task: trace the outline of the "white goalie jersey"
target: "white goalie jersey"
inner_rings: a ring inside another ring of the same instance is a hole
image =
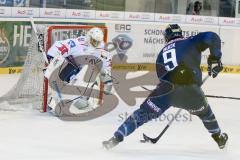
[[[110,74],[111,73],[111,69],[112,57],[110,53],[105,50],[104,49],[104,42],[102,42],[96,47],[92,46],[87,39],[87,37],[80,37],[73,39],[69,39],[61,41],[56,41],[48,51],[47,54],[47,56],[53,58],[52,62],[54,59],[61,58],[64,60],[63,58],[65,58],[69,57],[74,58],[78,57],[82,55],[89,55],[94,56],[98,58],[102,61],[103,64],[101,69],[101,73],[106,73]],[[48,78],[50,76],[46,74],[44,75]]]

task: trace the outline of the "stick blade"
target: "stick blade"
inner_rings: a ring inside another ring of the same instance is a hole
[[[155,144],[156,142],[156,140],[147,136],[147,135],[143,133],[143,139],[139,141],[142,143],[150,143]]]

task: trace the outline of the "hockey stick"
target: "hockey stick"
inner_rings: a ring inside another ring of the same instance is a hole
[[[171,125],[173,123],[174,119],[174,118],[170,121],[169,122],[162,131],[156,138],[151,138],[147,136],[147,135],[143,133],[143,140],[141,140],[139,141],[143,143],[150,142],[154,144],[157,143],[157,142],[167,130]],[[175,115],[174,117],[178,116],[182,110],[183,109],[179,109]]]
[[[229,97],[223,96],[209,95],[205,95],[205,97],[214,98],[222,98],[227,99],[240,100],[240,97]],[[153,91],[143,86],[140,87],[147,91]]]
[[[48,63],[49,65],[49,62],[46,54],[42,45],[40,44],[42,44],[40,40],[40,36],[39,38],[40,34],[39,36],[37,32],[36,25],[35,26],[34,21],[32,17],[30,17],[30,21],[34,32],[37,38],[39,49],[42,54],[44,59],[47,65]]]
[[[143,140],[141,140],[139,141],[143,143],[150,142],[154,144],[158,142],[158,141],[163,135],[171,125],[175,119],[176,118],[173,118],[173,120],[172,118],[170,122],[169,120],[169,122],[158,136],[155,138],[148,137],[147,135],[143,133]],[[176,117],[181,113],[182,109],[180,108],[175,115],[175,116],[173,117]],[[211,76],[207,75],[203,80],[203,83],[201,84],[204,84],[206,80]]]
[[[229,99],[240,100],[240,98],[236,97],[229,97],[221,96],[209,95],[205,95],[206,97],[213,98],[222,98]]]
[[[90,87],[91,90],[90,91],[89,95],[87,97],[87,101],[90,97],[94,86],[97,85],[97,81],[95,81]],[[67,103],[69,103],[77,99],[82,98],[83,95],[79,96],[66,102]],[[87,88],[87,87],[86,86],[86,88]],[[85,93],[85,92],[84,91],[84,93]]]

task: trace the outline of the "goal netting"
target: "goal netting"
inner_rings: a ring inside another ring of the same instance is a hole
[[[75,38],[80,36],[84,36],[88,30],[95,26],[81,25],[64,25],[36,24],[36,28],[38,33],[37,36],[33,30],[32,32],[31,41],[28,50],[25,62],[23,66],[23,69],[18,81],[7,93],[0,98],[0,110],[17,110],[22,109],[28,106],[28,107],[39,110],[43,112],[47,112],[46,111],[50,93],[48,87],[48,81],[44,78],[43,74],[43,70],[46,65],[42,54],[39,50],[38,45],[38,39],[42,37],[45,53],[56,40],[62,40],[70,38]],[[104,32],[104,39],[106,42],[107,36],[107,29],[104,27],[100,27]],[[98,104],[101,100],[103,95],[98,95]]]

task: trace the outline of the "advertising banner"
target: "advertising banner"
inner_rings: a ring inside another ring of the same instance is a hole
[[[96,11],[96,19],[100,19],[113,20],[123,20],[124,18],[124,12],[112,11]]]
[[[112,54],[116,54],[122,59],[127,57],[126,62],[129,63],[150,63],[154,64],[156,60],[158,54],[160,50],[164,47],[165,43],[163,33],[167,23],[135,23],[128,21],[123,21],[115,22],[111,22],[105,23],[108,29],[108,44],[107,42],[108,47],[112,47],[111,52]],[[0,22],[0,67],[18,67],[23,65],[30,41],[31,37],[31,26],[29,22],[7,22],[3,21],[5,22]],[[223,55],[222,60],[225,65],[239,65],[240,59],[240,55],[238,49],[238,40],[240,33],[240,29],[237,27],[227,26],[205,25],[181,24],[182,29],[184,37],[188,37],[196,35],[201,32],[208,31],[212,31],[220,35],[222,43],[222,49]],[[202,63],[207,65],[207,58],[209,54],[208,48],[202,55]],[[89,25],[96,25],[96,23],[86,23]],[[55,23],[59,24],[59,22],[51,22],[51,23]],[[66,22],[61,22],[64,23],[70,24]],[[44,22],[45,23],[50,23],[50,22]]]
[[[0,21],[0,68],[4,68],[8,67],[9,68],[1,72],[0,70],[0,73],[7,73],[5,72],[12,73],[19,73],[19,68],[17,71],[11,67],[20,67],[24,64],[25,60],[31,40],[32,28],[30,22],[24,22],[18,21],[20,22],[8,21]],[[69,23],[65,22],[39,22],[37,23],[46,24],[50,23],[53,24],[65,24],[69,25]],[[86,25],[86,23],[74,23],[75,24],[79,24],[83,25],[84,24]],[[96,25],[96,23],[91,23],[91,25]],[[104,24],[100,24],[98,25],[102,25]]]
[[[94,19],[95,17],[95,11],[93,10],[80,10],[68,9],[66,12],[66,18],[74,18],[89,19]]]
[[[21,7],[13,7],[12,10],[12,16],[15,17],[39,17],[39,9],[37,8]]]
[[[223,59],[225,64],[232,65],[240,65],[240,59],[239,42],[240,28],[236,27],[226,26],[222,27],[221,26],[220,34],[222,42],[223,42],[222,45]]]
[[[11,7],[0,7],[0,17],[10,17],[11,15],[11,11],[12,11]]]
[[[234,26],[236,22],[236,19],[234,18],[223,17],[219,17],[219,24],[221,25]]]
[[[154,13],[140,12],[125,12],[125,20],[136,21],[154,21]]]
[[[109,34],[108,38],[110,42],[112,42],[117,48],[112,52],[119,55],[120,57],[124,55],[128,56],[127,62],[132,63],[155,63],[158,54],[165,44],[163,33],[166,26],[166,24],[147,24],[115,23],[107,23],[108,30]],[[219,34],[219,26],[210,26],[204,25],[200,26],[185,24],[186,25],[181,25],[183,32],[184,37],[188,37],[196,35],[201,32],[208,31],[212,31]],[[202,59],[203,63],[206,63],[207,57],[209,50],[206,50],[202,55]]]
[[[197,24],[202,24],[213,25],[217,25],[218,23],[218,17],[204,16],[198,16],[186,15],[186,23]]]
[[[175,23],[184,23],[186,18],[186,15],[172,14],[165,14],[155,13],[155,21],[159,22],[170,23],[174,22]]]
[[[158,51],[163,47],[164,41],[162,33],[163,33],[164,26],[160,24],[158,25],[137,24],[123,23],[116,23],[114,24],[107,24],[109,34],[108,39],[111,42],[116,46],[116,48],[113,52],[121,57],[125,55],[128,57],[127,62],[132,63],[142,62],[145,63],[154,63],[157,55]]]
[[[0,67],[1,67],[22,66],[24,62],[28,47],[30,42],[31,36],[31,27],[30,22],[0,22]]]
[[[65,18],[66,14],[66,9],[62,9],[48,8],[40,8],[40,17],[47,18],[45,17],[54,18]]]
[[[236,18],[236,25],[239,26],[240,26],[240,18]]]

